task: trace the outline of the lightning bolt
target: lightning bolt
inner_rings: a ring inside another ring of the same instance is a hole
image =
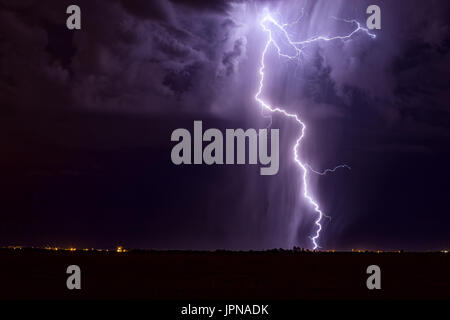
[[[310,165],[306,165],[310,171],[316,174],[323,176],[327,175],[329,173],[334,173],[336,170],[341,169],[346,169],[351,170],[351,167],[347,165],[343,164],[345,165],[339,165],[334,168],[330,169],[327,169],[323,171],[317,171],[313,169]]]
[[[278,113],[295,121],[300,126],[300,135],[297,139],[293,148],[294,161],[300,168],[302,172],[303,192],[303,196],[312,207],[317,216],[315,223],[316,229],[314,234],[310,237],[313,247],[313,251],[319,248],[318,242],[322,228],[321,222],[324,216],[327,217],[320,208],[319,204],[310,192],[308,184],[308,175],[310,172],[321,175],[325,175],[342,168],[351,169],[348,165],[340,165],[332,169],[327,169],[321,172],[314,170],[307,164],[301,161],[299,154],[299,149],[301,142],[305,136],[306,130],[306,125],[297,114],[291,113],[281,107],[273,106],[263,100],[261,96],[264,89],[265,73],[265,60],[268,50],[272,46],[276,49],[279,56],[288,59],[300,59],[302,56],[302,50],[309,45],[321,41],[330,41],[339,40],[344,41],[349,40],[356,34],[360,32],[364,33],[373,39],[377,36],[372,34],[357,21],[340,19],[333,17],[334,19],[348,23],[353,23],[356,27],[352,32],[346,35],[330,37],[322,36],[318,36],[302,41],[293,41],[286,29],[294,24],[298,23],[303,16],[303,10],[301,17],[291,24],[279,24],[269,13],[259,22],[262,29],[268,36],[261,58],[259,72],[260,77],[258,90],[254,98],[263,109],[271,113]],[[266,26],[270,24],[283,34],[289,46],[295,53],[294,55],[284,54],[272,33],[272,29]]]

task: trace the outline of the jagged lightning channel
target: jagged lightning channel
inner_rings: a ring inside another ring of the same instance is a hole
[[[297,114],[291,113],[280,107],[273,106],[264,101],[261,97],[264,88],[265,72],[265,60],[267,52],[271,46],[275,47],[279,56],[289,59],[299,59],[302,55],[302,50],[308,45],[319,41],[348,40],[352,38],[357,32],[364,32],[373,39],[377,36],[371,33],[356,20],[347,20],[335,18],[337,20],[355,24],[356,28],[349,34],[342,36],[327,37],[325,36],[318,36],[302,41],[293,41],[290,36],[286,28],[293,24],[280,24],[268,13],[260,22],[260,26],[268,35],[268,39],[263,51],[261,58],[259,72],[260,78],[258,90],[254,97],[256,101],[260,104],[263,109],[273,113],[279,113],[288,118],[295,120],[301,128],[301,132],[293,148],[294,160],[302,170],[303,190],[303,196],[312,206],[317,216],[315,221],[316,229],[314,234],[310,236],[313,246],[313,250],[319,248],[318,242],[322,228],[321,220],[325,216],[318,203],[310,192],[307,181],[308,173],[311,172],[321,175],[325,175],[342,168],[351,169],[348,165],[340,165],[332,169],[327,169],[321,172],[312,169],[309,165],[302,162],[299,157],[298,150],[301,142],[305,135],[306,125]],[[267,22],[276,27],[286,38],[289,46],[296,51],[294,55],[284,54],[274,37],[271,29],[266,26]],[[295,20],[294,24],[299,22]]]

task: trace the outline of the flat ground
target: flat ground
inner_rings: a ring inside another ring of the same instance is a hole
[[[296,252],[161,252],[152,251],[119,253],[112,252],[56,251],[23,249],[19,250],[3,249],[0,253],[0,299],[5,300],[25,299],[29,300],[56,299],[68,300],[77,299],[130,299],[149,300],[159,299],[182,300],[196,300],[249,299],[253,300],[344,299],[371,300],[376,299],[390,300],[395,299],[429,299],[450,300],[450,253],[318,253]],[[66,285],[66,267],[73,264],[80,266],[82,290],[67,290]],[[381,290],[368,290],[366,286],[366,268],[373,264],[381,266]]]

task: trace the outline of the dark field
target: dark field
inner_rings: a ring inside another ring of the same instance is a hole
[[[334,299],[370,300],[375,299],[389,300],[424,299],[450,300],[450,253],[317,253],[284,251],[280,252],[157,252],[151,251],[119,253],[112,252],[56,251],[23,249],[19,250],[2,249],[0,253],[0,273],[2,277],[0,289],[0,299],[5,300],[74,300],[104,299],[153,300],[157,299],[182,300],[237,300],[241,299],[264,300]],[[81,290],[67,290],[66,285],[66,267],[73,264],[81,266]],[[368,290],[366,286],[366,268],[373,263],[381,267],[381,290]]]

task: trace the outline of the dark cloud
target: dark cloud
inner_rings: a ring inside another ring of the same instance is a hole
[[[209,10],[214,11],[220,13],[226,13],[232,3],[237,1],[223,0],[216,0],[212,1],[208,0],[171,0],[173,3],[178,4],[195,9],[201,12],[204,10],[211,11]]]
[[[226,75],[230,75],[234,73],[236,68],[236,66],[239,62],[239,58],[244,54],[245,46],[245,38],[241,39],[239,39],[235,41],[232,51],[226,52],[223,57],[222,62],[226,70]]]
[[[65,27],[65,7],[62,1],[57,7],[45,2],[41,7],[30,1],[27,6],[9,6],[3,13],[4,34],[3,59],[10,63],[16,60],[14,75],[8,74],[9,83],[28,82],[15,89],[21,92],[21,99],[30,99],[16,104],[29,107],[31,99],[50,106],[57,104],[37,95],[51,97],[49,90],[59,92],[62,96],[58,101],[66,106],[112,110],[145,109],[149,112],[164,110],[168,105],[178,104],[180,92],[196,105],[191,108],[207,108],[211,103],[214,84],[221,69],[228,68],[228,76],[233,68],[222,65],[222,60],[236,65],[236,58],[232,62],[223,58],[237,39],[233,33],[237,26],[224,11],[227,5],[196,2],[190,5],[188,10],[181,8],[187,4],[164,1],[117,1],[105,6],[102,1],[81,2],[83,30],[78,32],[68,31]],[[37,50],[31,59],[25,61],[24,56],[30,54],[30,50]],[[25,77],[30,71],[36,70],[36,78]],[[206,93],[203,89],[203,84],[212,87]],[[16,45],[20,40],[24,44],[23,49]],[[205,11],[194,11],[203,6]],[[7,90],[15,90],[6,84]],[[45,82],[51,83],[44,88]]]
[[[173,9],[170,2],[163,0],[146,1],[144,0],[122,0],[121,3],[124,8],[131,14],[139,18],[152,19],[170,23],[174,23],[174,14]]]

